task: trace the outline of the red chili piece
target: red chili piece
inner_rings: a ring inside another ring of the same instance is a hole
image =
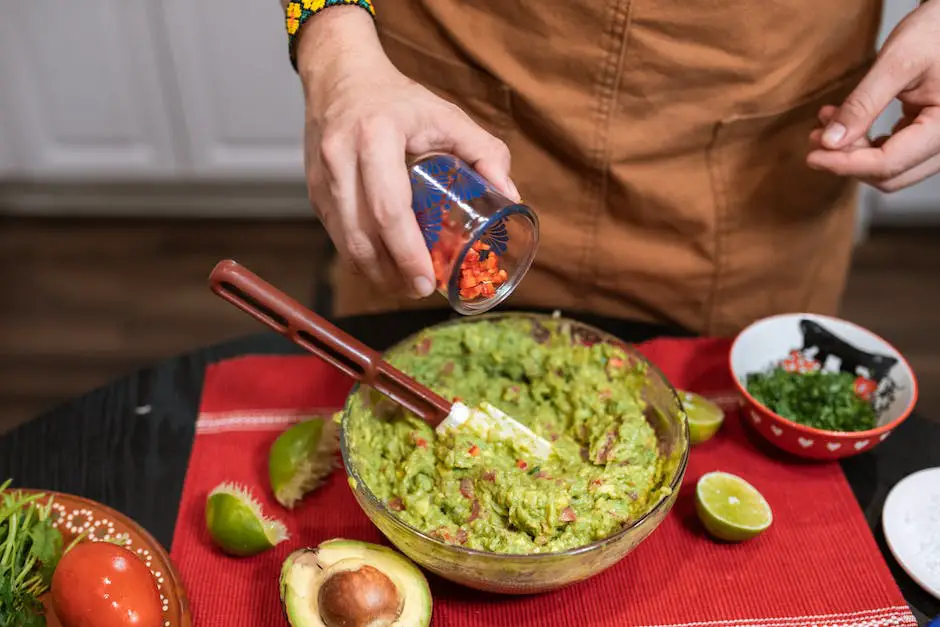
[[[474,444],[469,448],[468,453],[470,456],[474,457],[478,456],[480,452],[480,448],[476,445]]]
[[[877,388],[876,382],[867,378],[859,376],[855,381],[854,384],[855,393],[863,400],[869,401]]]
[[[431,250],[432,265],[439,290],[446,290],[449,277],[448,264],[454,257],[464,243],[459,236],[449,229],[443,229],[440,234],[438,241]]]
[[[817,370],[820,368],[819,362],[813,359],[808,358],[804,356],[797,350],[792,350],[786,359],[781,364],[784,369],[789,372],[801,373],[805,373]]]
[[[516,463],[517,467],[524,470],[528,467],[528,465],[524,460],[520,459],[518,459]]]
[[[453,536],[449,532],[446,527],[441,527],[429,533],[430,536],[442,541],[449,543],[453,543]]]
[[[508,280],[508,273],[499,267],[499,257],[492,252],[489,245],[477,240],[465,256],[460,268],[459,291],[460,297],[466,300],[470,300],[481,297],[491,297],[495,295],[497,288]],[[481,255],[484,251],[489,254]]]
[[[458,287],[459,296],[466,301],[481,297],[490,297],[495,295],[497,288],[508,280],[508,273],[500,267],[498,255],[492,252],[489,245],[477,240],[464,257],[459,270]],[[439,289],[446,291],[450,274],[448,266],[450,260],[454,258],[465,242],[460,236],[445,229],[441,233],[438,241],[431,251],[432,264]],[[485,252],[489,254],[480,255]]]

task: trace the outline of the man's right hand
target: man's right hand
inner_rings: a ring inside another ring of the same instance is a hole
[[[384,289],[418,298],[433,294],[435,283],[431,259],[411,207],[411,191],[405,155],[437,151],[453,154],[467,162],[504,194],[517,202],[520,197],[509,177],[510,155],[505,144],[478,126],[463,111],[401,74],[383,52],[371,16],[358,7],[335,7],[309,19],[297,44],[297,61],[306,99],[305,162],[308,190],[312,204],[343,259]]]

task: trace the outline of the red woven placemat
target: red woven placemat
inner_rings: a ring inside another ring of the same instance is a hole
[[[526,598],[480,594],[430,576],[434,602],[434,625],[540,627],[551,625],[603,626],[778,627],[807,626],[872,627],[916,624],[883,559],[838,463],[808,463],[779,454],[739,421],[727,366],[727,341],[663,339],[639,347],[679,387],[710,395],[729,409],[723,429],[712,440],[693,448],[685,480],[673,511],[654,533],[619,564],[592,579],[555,592]],[[211,366],[206,375],[200,415],[171,554],[187,587],[196,626],[203,627],[271,627],[287,625],[278,602],[279,565],[291,550],[336,536],[387,544],[356,504],[341,470],[291,513],[278,506],[267,489],[267,451],[282,429],[310,414],[340,408],[352,382],[314,357],[256,357],[237,358]],[[249,485],[268,511],[287,523],[292,539],[261,555],[241,559],[224,556],[212,546],[203,522],[207,492],[225,480]],[[719,469],[744,476],[766,496],[774,511],[774,525],[757,539],[739,545],[714,543],[703,531],[694,513],[693,486],[702,473]]]

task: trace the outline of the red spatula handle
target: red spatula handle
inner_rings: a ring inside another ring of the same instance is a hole
[[[435,427],[450,413],[451,403],[384,361],[379,354],[254,274],[233,260],[224,260],[216,265],[208,279],[213,292],[287,338],[364,384],[372,387]]]

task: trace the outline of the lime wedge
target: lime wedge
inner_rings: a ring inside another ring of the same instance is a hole
[[[293,509],[304,496],[318,488],[336,467],[336,451],[338,447],[338,427],[332,417],[310,417],[294,425],[285,431],[276,439],[269,452],[269,478],[272,490],[277,501],[287,509]]]
[[[718,539],[734,542],[744,541],[757,536],[771,525],[773,518],[771,508],[760,492],[743,479],[735,475],[718,471],[705,474],[699,480],[696,486],[696,508],[698,516],[709,533]]]
[[[206,524],[212,540],[225,552],[237,556],[250,556],[271,548],[288,538],[287,530],[281,522],[269,519],[264,516],[260,505],[246,488],[230,483],[222,483],[211,491],[206,504]]]
[[[691,444],[695,445],[708,440],[715,435],[722,425],[724,418],[724,412],[719,406],[700,395],[684,391],[678,391],[679,397],[688,418]]]

